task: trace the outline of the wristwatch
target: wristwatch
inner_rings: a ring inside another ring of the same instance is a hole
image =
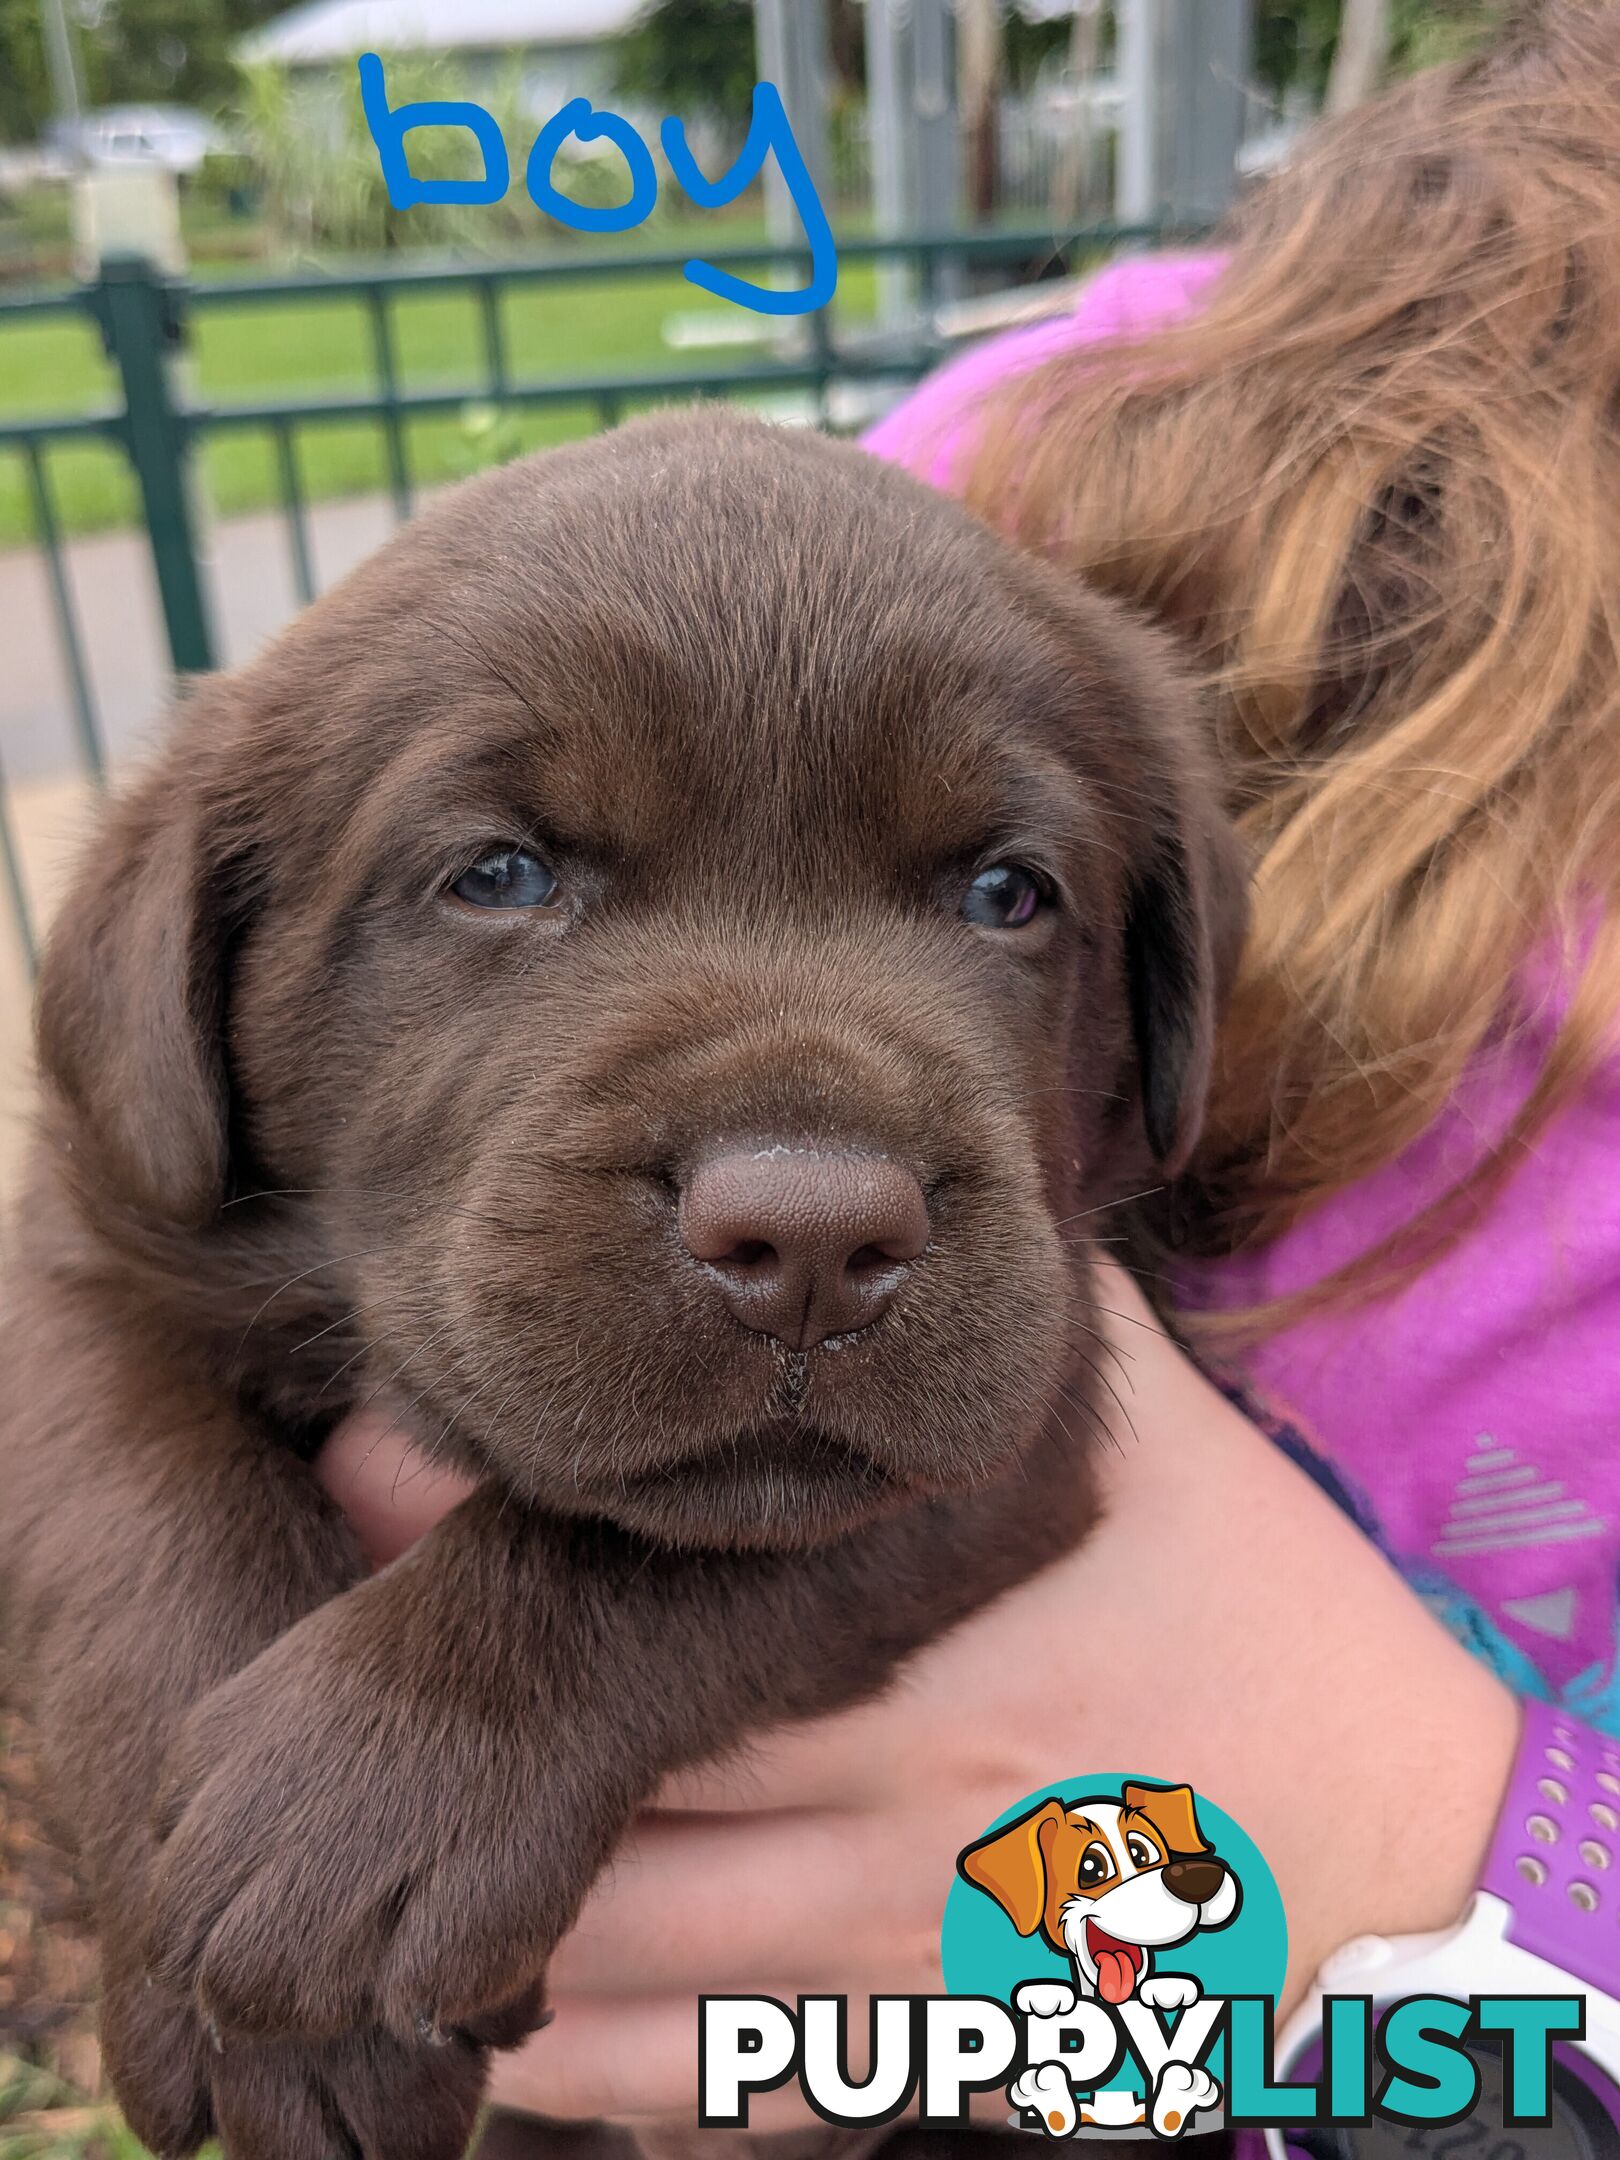
[[[1386,2119],[1353,2126],[1292,2126],[1265,2132],[1271,2160],[1396,2160],[1424,2154],[1443,2160],[1618,2160],[1620,2147],[1620,1745],[1547,1704],[1526,1703],[1519,1752],[1480,1884],[1458,1924],[1434,1934],[1400,1938],[1360,1937],[1331,1956],[1277,2042],[1278,2077],[1291,2084],[1310,2084],[1322,2069],[1323,1996],[1370,1996],[1376,2008],[1419,1994],[1461,2001],[1482,1994],[1584,1997],[1586,2030],[1580,2042],[1554,2043],[1549,2122],[1511,2128],[1503,2124],[1503,2061],[1494,2044],[1477,2036],[1464,2041],[1480,2072],[1479,2099],[1462,2121],[1417,2126]]]

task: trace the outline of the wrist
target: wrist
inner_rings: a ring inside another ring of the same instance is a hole
[[[1288,1896],[1291,1959],[1281,2013],[1294,2009],[1328,1958],[1356,1938],[1421,1936],[1448,1929],[1461,1919],[1481,1879],[1512,1774],[1521,1725],[1520,1705],[1503,1684],[1446,1636],[1436,1646],[1408,1642],[1408,1661],[1397,1682],[1391,1674],[1383,1730],[1362,1730],[1354,1763],[1346,1761],[1331,1782],[1319,1833],[1317,1878]]]
[[[1141,1602],[1140,1553],[1155,1549],[1155,1582],[1179,1602],[1192,1587],[1178,1672],[1168,1687],[1162,1661],[1128,1675],[1139,1709],[1134,1762],[1187,1779],[1244,1825],[1273,1869],[1287,1910],[1291,1950],[1285,2011],[1301,1998],[1325,1957],[1359,1934],[1416,1934],[1455,1922],[1477,1884],[1512,1768],[1520,1720],[1512,1693],[1450,1635],[1354,1524],[1189,1366],[1147,1378],[1167,1399],[1147,1404],[1143,1441],[1109,1466],[1107,1561],[1119,1569],[1118,1609]]]

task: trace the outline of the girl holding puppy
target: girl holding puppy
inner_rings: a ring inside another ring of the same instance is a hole
[[[1168,624],[1205,675],[1233,805],[1254,849],[1255,921],[1198,1160],[1163,1215],[1165,1284],[1215,1385],[1159,1332],[1123,1274],[1107,1286],[1130,1426],[1105,1470],[1106,1519],[1086,1547],[924,1654],[885,1702],[762,1742],[747,1760],[682,1780],[599,1891],[551,1971],[559,2027],[497,2067],[498,2097],[555,2116],[690,2119],[695,2099],[692,1998],[706,1992],[925,1991],[936,1984],[940,1902],[958,1850],[1016,1796],[1094,1765],[1160,1768],[1208,1793],[1246,1826],[1276,1873],[1291,1922],[1290,2003],[1350,1937],[1446,1928],[1468,1902],[1508,1783],[1524,1699],[1543,1698],[1620,1735],[1620,1022],[1620,9],[1545,0],[1476,61],[1420,78],[1323,133],[1245,205],[1221,253],[1118,265],[1086,289],[1074,314],[990,343],[935,379],[877,429],[870,446],[959,492],[993,524]],[[333,1443],[328,1478],[380,1553],[396,1549],[457,1497],[448,1482],[398,1481],[399,1454],[356,1423]],[[787,2091],[754,2113],[764,2130],[804,2119]]]

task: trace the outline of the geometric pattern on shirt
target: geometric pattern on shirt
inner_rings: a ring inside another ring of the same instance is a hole
[[[1488,1434],[1479,1434],[1455,1487],[1450,1510],[1431,1550],[1436,1558],[1550,1546],[1603,1535],[1607,1526],[1582,1497],[1570,1495],[1564,1483],[1553,1480]]]
[[[1567,1642],[1574,1639],[1578,1593],[1573,1585],[1521,1599],[1503,1601],[1499,1609],[1505,1618],[1554,1640]]]

